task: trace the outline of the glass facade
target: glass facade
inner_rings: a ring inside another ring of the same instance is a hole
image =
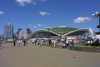
[[[31,36],[33,37],[31,38],[48,38],[59,37],[58,35],[54,34],[55,33],[41,31],[42,32],[37,32]]]
[[[14,30],[13,32],[14,29],[12,24],[6,24],[4,27],[4,38],[7,39],[13,38]]]
[[[88,36],[89,33],[88,30],[81,30],[79,31],[73,32],[67,35],[68,36],[80,36],[84,37]]]

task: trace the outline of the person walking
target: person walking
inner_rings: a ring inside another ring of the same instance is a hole
[[[2,45],[2,41],[0,39],[0,48]]]
[[[74,47],[74,40],[72,40],[71,43],[72,47]]]
[[[21,42],[19,39],[18,41],[19,47],[21,43]]]
[[[53,44],[52,43],[50,39],[49,41],[49,45]]]
[[[56,40],[54,38],[53,42],[53,46],[55,49],[56,45]]]
[[[37,38],[34,42],[35,45],[37,45]]]
[[[39,44],[41,44],[39,46],[41,47],[43,43],[43,39],[42,41],[41,39]]]
[[[26,46],[26,40],[22,41],[24,42],[24,46]]]
[[[13,43],[14,48],[16,45],[16,40],[14,38]]]

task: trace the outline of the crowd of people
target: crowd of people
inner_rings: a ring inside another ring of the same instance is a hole
[[[22,42],[24,46],[28,46],[27,45],[29,41],[30,40],[15,40],[14,38],[13,42],[13,46],[16,46],[18,44],[20,46],[21,46]]]
[[[23,46],[26,46],[31,42],[33,45],[42,47],[43,45],[47,45],[51,46],[56,47],[59,45],[60,45],[64,48],[68,48],[66,47],[71,46],[73,47],[74,45],[81,44],[85,46],[89,45],[94,46],[100,46],[100,39],[88,40],[87,39],[81,40],[67,40],[66,38],[64,39],[47,39],[49,40],[44,39],[40,39],[28,40],[18,40],[14,39],[13,41],[13,45],[14,47],[18,45],[21,46],[23,42]],[[0,39],[0,48],[2,46],[2,42]]]
[[[33,44],[41,46],[45,44],[46,45],[53,46],[54,47],[58,47],[56,46],[60,45],[64,48],[70,46],[74,46],[73,40],[71,40],[68,42],[67,40],[63,39],[53,39],[45,40],[41,39],[37,39],[32,41],[33,43]],[[69,42],[70,42],[70,43],[69,44]]]
[[[13,43],[14,48],[16,45],[22,45],[23,42],[23,46],[26,46],[30,43],[34,44],[33,45],[42,47],[43,45],[47,45],[55,47],[60,44],[64,42],[59,39],[50,39],[52,40],[48,39],[50,40],[41,39],[29,40],[15,40],[14,38]]]

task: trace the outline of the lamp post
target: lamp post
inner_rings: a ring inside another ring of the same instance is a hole
[[[95,12],[95,13],[91,15],[94,17],[95,17],[99,18],[99,25],[96,27],[99,28],[99,32],[96,34],[100,34],[100,16],[100,12]]]

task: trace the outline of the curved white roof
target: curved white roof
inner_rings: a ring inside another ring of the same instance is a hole
[[[56,36],[61,36],[61,35],[56,33],[52,31],[44,30],[39,30],[32,33],[33,34],[34,34],[38,32],[48,32],[58,35]]]
[[[95,38],[95,36],[94,31],[90,28],[85,28],[81,29],[78,29],[67,33],[62,36],[63,37],[64,37],[72,33],[83,30],[87,30],[89,32],[89,36],[93,38]]]

